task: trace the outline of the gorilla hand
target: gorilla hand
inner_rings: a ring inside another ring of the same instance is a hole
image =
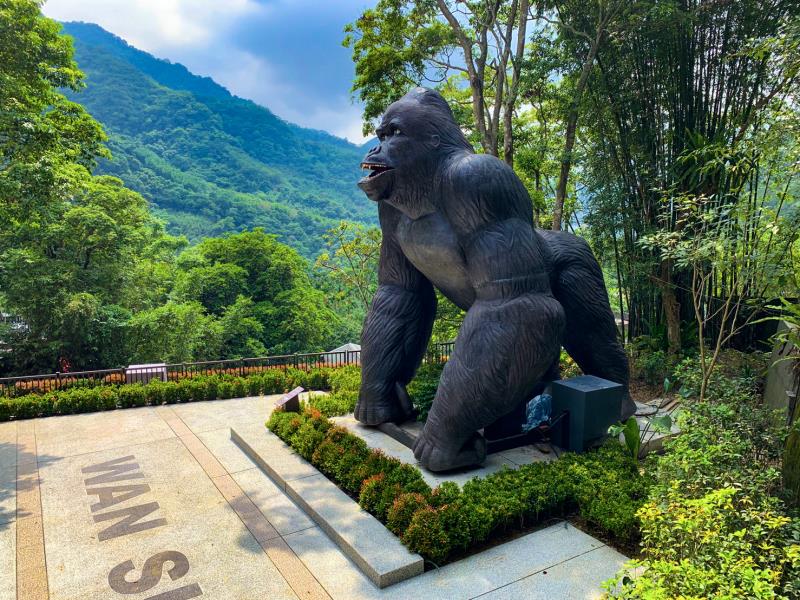
[[[385,386],[362,386],[354,415],[357,420],[367,425],[377,425],[388,422],[402,423],[416,416],[416,412],[408,395],[405,385],[396,381],[394,385],[389,389]]]

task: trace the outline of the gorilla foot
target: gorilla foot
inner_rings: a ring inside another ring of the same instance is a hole
[[[435,440],[428,437],[423,431],[414,444],[414,455],[424,467],[433,472],[446,471],[480,464],[486,459],[486,440],[477,432],[460,447],[448,447],[440,444]]]

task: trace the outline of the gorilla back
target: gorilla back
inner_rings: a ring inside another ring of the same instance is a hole
[[[585,372],[627,384],[627,361],[619,344],[600,269],[585,242],[563,233],[545,237],[533,229],[531,201],[522,183],[505,163],[492,156],[475,154],[454,120],[446,101],[434,91],[417,88],[390,106],[377,129],[380,144],[366,155],[362,167],[371,171],[358,185],[377,204],[383,236],[379,269],[379,286],[365,321],[362,337],[362,384],[355,417],[369,426],[411,418],[405,387],[420,364],[429,339],[436,308],[434,286],[467,313],[441,380],[427,422],[413,449],[420,463],[436,472],[479,463],[485,459],[486,444],[479,430],[495,422],[527,399],[538,382],[558,359],[562,342]],[[584,338],[599,346],[586,352]],[[589,293],[573,293],[576,282]]]

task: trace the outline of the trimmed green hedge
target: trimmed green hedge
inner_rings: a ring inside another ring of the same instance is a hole
[[[344,366],[331,371],[328,380],[331,394],[323,394],[311,395],[309,399],[309,405],[319,411],[323,416],[330,417],[344,415],[353,412],[357,402],[361,379],[361,372],[358,366]],[[315,389],[326,389],[317,386]]]
[[[298,386],[308,389],[323,390],[330,388],[331,379],[342,378],[338,373],[342,368],[325,368],[306,371],[291,368],[284,371],[275,369],[242,377],[227,375],[200,376],[173,382],[154,381],[147,384],[129,384],[88,387],[75,387],[45,394],[30,394],[14,398],[0,398],[0,421],[14,420],[48,416],[74,414],[143,406],[148,406],[282,393]],[[349,372],[346,376],[352,378]]]
[[[451,481],[431,490],[417,468],[370,449],[362,439],[333,424],[312,406],[301,413],[274,412],[266,426],[343,489],[358,499],[360,505],[388,526],[409,549],[436,564],[441,564],[486,542],[555,517],[577,513],[588,523],[610,537],[627,544],[637,541],[639,523],[636,514],[647,494],[647,484],[636,464],[618,443],[609,444],[594,452],[578,455],[565,453],[558,461],[525,465],[516,470],[507,469],[480,479],[473,479],[460,488]]]

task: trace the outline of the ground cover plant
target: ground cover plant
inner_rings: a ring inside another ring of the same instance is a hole
[[[358,398],[358,391],[360,387],[360,368],[352,365],[334,369],[329,371],[327,378],[327,385],[312,387],[316,390],[330,389],[330,394],[310,394],[309,405],[327,417],[343,415],[353,412]]]
[[[557,517],[575,515],[608,538],[623,544],[635,543],[638,537],[638,511],[647,495],[647,480],[641,476],[637,465],[616,443],[582,455],[564,454],[557,462],[528,464],[516,470],[507,469],[481,479],[475,478],[461,488],[449,481],[432,490],[417,468],[369,448],[362,439],[335,425],[312,406],[300,413],[274,412],[267,424],[268,428],[359,502],[360,506],[387,525],[411,551],[418,553],[433,564],[440,565],[493,541]]]
[[[242,397],[283,393],[298,386],[315,390],[327,390],[334,386],[332,397],[336,399],[352,393],[345,390],[353,379],[353,367],[341,367],[304,370],[289,368],[284,370],[274,369],[242,377],[225,374],[189,377],[174,382],[152,381],[146,384],[96,385],[76,385],[70,388],[44,394],[38,393],[12,398],[0,398],[0,421],[100,411],[134,407]]]
[[[786,428],[782,417],[762,404],[758,373],[746,365],[759,363],[762,357],[733,354],[729,362],[739,368],[712,378],[704,401],[698,401],[699,366],[690,358],[679,363],[673,375],[683,386],[685,399],[678,421],[682,434],[665,443],[666,453],[644,464],[651,482],[647,500],[637,513],[641,529],[641,558],[632,562],[606,585],[612,597],[636,599],[697,598],[797,598],[800,594],[800,522],[785,490],[781,472],[789,456],[785,455]]]

